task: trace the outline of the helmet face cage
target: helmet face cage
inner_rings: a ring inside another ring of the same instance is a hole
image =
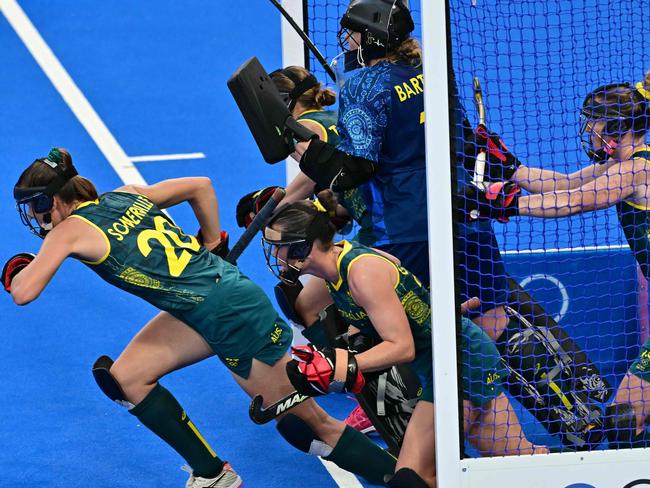
[[[53,199],[45,193],[46,187],[38,187],[26,189],[17,189],[13,192],[16,198],[16,207],[22,223],[34,234],[43,238],[51,228],[49,213],[53,205]],[[36,213],[45,214],[44,219],[45,223],[41,225],[35,216]]]
[[[594,130],[594,123],[601,119],[597,119],[593,117],[593,114],[588,114],[583,111],[580,117],[581,119],[579,135],[580,133],[580,141],[584,151],[592,161],[599,163],[606,161],[613,151],[613,147],[609,143],[600,133]],[[602,142],[603,146],[597,150],[594,146],[592,134],[594,135]]]
[[[581,113],[580,139],[584,150],[593,161],[600,162],[607,160],[615,150],[617,139],[624,134],[631,130],[638,131],[647,131],[650,120],[648,104],[644,97],[628,83],[615,83],[602,86],[589,93],[583,102]],[[596,100],[597,95],[602,95],[606,99],[607,92],[614,92],[621,89],[630,90],[632,100],[626,100],[622,103],[601,101]],[[622,113],[620,107],[624,104],[628,106],[631,102],[634,107],[631,114]],[[603,147],[599,149],[594,148],[592,135],[596,136],[602,142]],[[601,132],[595,131],[593,125],[598,121],[606,122]],[[636,110],[637,105],[641,105],[641,110]]]
[[[289,263],[290,259],[303,260],[308,256],[312,249],[313,242],[309,242],[306,238],[287,239],[279,234],[279,239],[267,237],[271,232],[266,231],[278,232],[267,227],[262,237],[262,246],[267,265],[272,274],[285,283],[292,285],[296,284],[301,273],[302,268]],[[287,261],[279,257],[280,249],[287,246]]]

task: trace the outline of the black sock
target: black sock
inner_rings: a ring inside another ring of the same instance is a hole
[[[158,383],[155,388],[137,405],[128,411],[138,418],[140,422],[166,442],[182,456],[194,471],[194,475],[207,478],[215,477],[223,469],[224,463],[210,447],[186,414],[180,405],[170,392]]]
[[[396,472],[394,476],[390,477],[386,482],[387,486],[394,488],[429,488],[425,481],[414,471],[409,468],[402,468]]]

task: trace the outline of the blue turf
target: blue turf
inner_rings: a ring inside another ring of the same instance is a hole
[[[281,63],[279,17],[267,1],[237,2],[99,2],[69,0],[54,2],[21,2],[22,7],[128,155],[205,152],[207,159],[182,162],[142,163],[138,167],[147,182],[187,175],[210,175],[220,198],[222,224],[236,240],[239,234],[234,222],[234,209],[239,196],[253,189],[284,181],[284,165],[265,166],[225,84],[228,77],[247,58],[256,54],[270,71]],[[66,262],[41,297],[27,307],[15,307],[5,295],[0,302],[6,339],[0,344],[0,394],[4,404],[0,435],[0,486],[95,487],[182,487],[187,475],[178,469],[183,461],[130,415],[101,395],[89,371],[95,357],[104,353],[116,356],[140,327],[156,312],[149,305],[106,285],[80,263]],[[0,79],[1,130],[0,143],[5,177],[1,179],[3,239],[0,255],[3,259],[18,251],[37,250],[40,242],[21,226],[10,198],[12,188],[22,168],[55,145],[69,148],[81,173],[91,178],[103,192],[122,183],[6,21],[0,15],[0,57],[5,68]],[[220,456],[230,460],[250,488],[298,486],[306,478],[311,486],[336,486],[318,459],[298,453],[277,436],[273,426],[254,426],[247,417],[248,400],[216,358],[171,375],[165,381]],[[259,246],[255,240],[240,261],[241,268],[270,293],[274,280],[264,266]],[[197,229],[189,208],[172,209],[171,215],[190,232]],[[331,410],[343,417],[352,407],[350,400],[339,398],[326,401]]]

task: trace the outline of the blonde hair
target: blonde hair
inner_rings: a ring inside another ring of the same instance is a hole
[[[403,61],[412,66],[417,66],[421,64],[422,60],[422,50],[418,41],[412,37],[408,37],[394,50],[387,54],[387,59],[392,62]]]
[[[322,83],[318,84],[309,89],[299,96],[297,100],[300,104],[308,109],[313,109],[320,110],[325,106],[329,106],[335,104],[336,100],[336,95],[334,91],[328,88],[322,88]],[[311,73],[303,67],[297,66],[289,66],[283,70],[273,73],[271,77],[277,88],[282,92],[289,93],[296,87],[296,83],[283,72],[289,71],[296,80],[301,81],[308,77]]]

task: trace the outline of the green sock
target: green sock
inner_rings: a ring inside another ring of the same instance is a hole
[[[194,471],[195,476],[210,478],[216,476],[223,468],[224,463],[210,447],[186,414],[180,405],[170,392],[158,383],[155,388],[138,404],[129,411],[144,425],[167,443],[183,457]]]
[[[363,434],[355,430],[348,426],[346,426],[345,430],[330,455],[323,459],[333,462],[343,469],[359,475],[373,483],[383,485],[385,475],[393,475],[395,470],[396,460],[392,455],[372,442]]]

